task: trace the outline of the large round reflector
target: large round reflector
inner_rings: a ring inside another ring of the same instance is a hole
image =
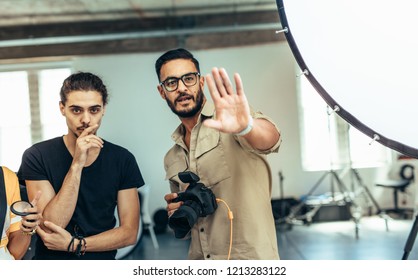
[[[283,29],[287,28],[285,35],[297,62],[307,78],[332,109],[350,124],[381,144],[412,157],[418,157],[418,130],[417,126],[418,114],[418,38],[417,34],[418,20],[416,14],[418,3],[413,0],[400,0],[396,1],[382,0],[276,0]]]

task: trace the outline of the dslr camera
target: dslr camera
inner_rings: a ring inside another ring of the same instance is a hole
[[[184,202],[170,217],[168,223],[170,228],[174,229],[175,237],[180,239],[185,237],[197,221],[198,217],[204,217],[214,213],[218,206],[216,200],[216,198],[212,191],[203,184],[197,182],[201,179],[195,173],[188,171],[180,172],[178,174],[180,180],[185,183],[189,183],[188,188],[184,191],[178,193],[178,197],[173,200],[173,202],[183,201]]]

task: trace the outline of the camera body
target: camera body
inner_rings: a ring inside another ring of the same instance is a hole
[[[201,179],[194,173],[189,171],[178,173],[180,180],[185,183],[189,183],[188,188],[183,192],[179,192],[177,198],[172,201],[177,202],[182,201],[186,203],[189,201],[195,201],[200,205],[199,210],[199,216],[204,217],[208,215],[213,214],[217,208],[217,204],[216,199],[212,191],[203,184],[197,182]]]
[[[172,201],[177,202],[181,201],[184,203],[169,217],[169,226],[174,230],[176,238],[184,238],[196,222],[199,217],[205,217],[215,212],[218,206],[216,200],[216,198],[212,191],[203,184],[197,182],[201,179],[196,174],[190,171],[183,172],[179,172],[178,175],[180,180],[185,183],[189,183],[188,188],[183,192],[179,192],[177,198]]]

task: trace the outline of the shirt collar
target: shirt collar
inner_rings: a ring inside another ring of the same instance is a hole
[[[206,100],[206,101],[200,114],[198,121],[198,123],[200,123],[205,119],[213,117],[215,114],[215,107],[213,103],[213,102]],[[171,138],[174,142],[179,143],[179,141],[182,141],[184,133],[184,127],[181,123],[172,134]]]
[[[213,103],[213,102],[207,100],[201,112],[201,116],[202,114],[204,117],[209,118],[213,116],[215,112],[215,107]]]

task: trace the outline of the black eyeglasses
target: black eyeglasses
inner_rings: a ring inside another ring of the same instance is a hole
[[[166,91],[171,92],[177,90],[179,81],[180,79],[184,84],[186,86],[194,86],[197,82],[198,78],[201,74],[197,72],[193,72],[185,74],[179,78],[174,77],[170,77],[160,83],[160,85],[164,87]]]

